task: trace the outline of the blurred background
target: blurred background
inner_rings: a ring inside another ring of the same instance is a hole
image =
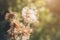
[[[23,8],[28,5],[29,6],[32,4],[36,6],[34,7],[36,7],[38,11],[37,16],[38,20],[38,24],[36,24],[37,26],[36,25],[35,30],[31,35],[30,40],[60,40],[60,0],[0,0],[0,35],[2,32],[3,34],[6,29],[3,28],[7,28],[5,26],[6,22],[4,18],[5,18],[6,11],[7,12],[11,10],[15,12],[17,12],[18,17],[17,17],[20,21],[22,18],[21,19],[21,14],[22,8]]]

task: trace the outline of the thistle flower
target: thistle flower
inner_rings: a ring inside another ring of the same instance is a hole
[[[21,29],[23,29],[22,32],[23,30],[22,40],[29,40],[30,36],[30,34],[31,32],[29,27],[25,27],[25,26]]]
[[[5,19],[7,20],[11,20],[16,18],[16,16],[17,16],[15,12],[8,12],[10,13],[6,13]]]

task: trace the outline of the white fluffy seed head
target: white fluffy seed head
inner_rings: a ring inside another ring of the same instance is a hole
[[[22,18],[23,18],[25,22],[30,23],[37,21],[37,16],[36,18],[37,10],[36,8],[32,8],[31,6],[31,8],[27,7],[24,7],[22,11]]]

